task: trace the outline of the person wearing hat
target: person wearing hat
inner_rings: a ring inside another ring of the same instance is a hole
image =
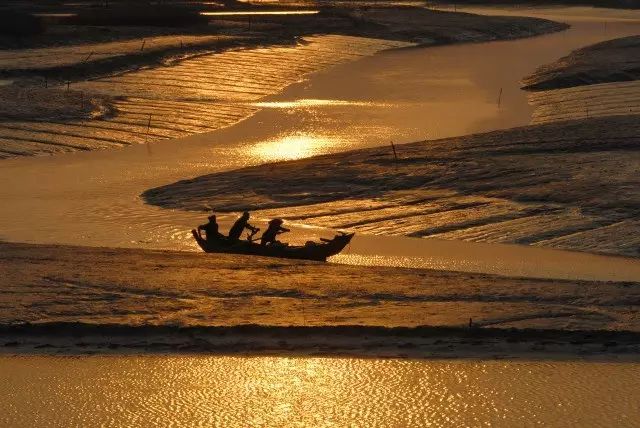
[[[234,224],[230,229],[228,238],[232,241],[238,241],[240,238],[245,228],[252,232],[252,236],[259,231],[259,229],[249,224],[248,221],[250,217],[250,213],[248,211],[244,211],[242,215]]]
[[[206,235],[206,240],[211,241],[215,239],[222,239],[225,237],[219,231],[219,227],[217,223],[216,216],[212,215],[208,217],[209,222],[206,224],[198,226],[198,232],[204,230]]]
[[[277,242],[276,238],[279,234],[290,231],[289,229],[282,227],[283,220],[279,219],[273,219],[268,223],[269,225],[267,229],[264,233],[261,238],[260,244],[264,246],[269,244],[273,244]]]

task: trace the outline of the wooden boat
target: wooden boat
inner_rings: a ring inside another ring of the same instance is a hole
[[[224,239],[218,239],[211,242],[202,238],[195,228],[192,232],[194,238],[203,251],[210,253],[226,253],[250,255],[296,259],[324,261],[329,257],[338,254],[348,245],[355,233],[342,233],[338,234],[332,239],[322,239],[320,243],[312,242],[299,246],[279,244],[269,245],[263,246],[258,243],[249,240],[230,242]]]

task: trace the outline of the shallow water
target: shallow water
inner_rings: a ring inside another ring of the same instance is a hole
[[[237,11],[215,12],[200,12],[201,15],[206,16],[252,16],[275,15],[311,15],[318,14],[320,10],[282,10],[280,11]]]
[[[636,403],[640,365],[633,363],[598,363],[546,361],[533,362],[376,360],[343,358],[229,357],[106,356],[102,357],[0,357],[0,425],[13,427],[120,426],[296,426],[305,427],[334,426],[393,427],[416,426],[497,426],[634,427],[640,417],[640,408]]]
[[[262,108],[257,114],[230,128],[168,142],[155,142],[119,150],[2,161],[0,199],[0,238],[13,241],[111,246],[137,246],[155,248],[195,249],[188,231],[202,220],[204,214],[167,210],[144,205],[139,196],[144,190],[178,180],[270,161],[291,159],[364,147],[465,134],[528,124],[532,111],[518,80],[540,65],[554,60],[573,49],[599,41],[638,32],[638,21],[592,17],[593,20],[568,20],[575,26],[569,31],[524,40],[389,51],[314,74],[309,80],[290,86],[278,95],[267,97],[252,105]],[[396,244],[379,237],[355,241],[348,256],[339,260],[351,263],[401,265],[466,270],[464,266],[502,274],[591,278],[606,279],[609,271],[620,272],[626,279],[637,279],[640,263],[626,259],[602,258],[595,266],[609,266],[594,273],[591,256],[584,258],[578,255],[560,272],[546,271],[541,261],[554,259],[565,253],[552,251],[534,254],[521,247],[522,259],[505,263],[488,248],[469,243],[459,243],[468,250],[453,252],[452,257],[430,262],[442,252],[433,244],[439,241],[398,240]],[[298,228],[297,240],[303,240],[318,234],[317,229]],[[476,263],[482,253],[487,262]],[[224,228],[232,217],[223,217]]]

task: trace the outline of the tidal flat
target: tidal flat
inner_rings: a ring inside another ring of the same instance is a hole
[[[367,356],[460,357],[548,357],[637,358],[640,329],[636,310],[640,283],[519,278],[473,273],[329,264],[254,257],[145,250],[1,244],[0,266],[5,274],[0,281],[2,347],[7,353],[180,352],[248,353],[288,353]]]
[[[612,60],[575,61],[601,49],[572,50],[639,33],[638,11],[582,8],[481,8],[474,11],[503,17],[424,9],[421,5],[393,8],[344,2],[339,7],[309,15],[219,18],[198,31],[56,27],[58,32],[78,31],[78,38],[55,42],[34,38],[31,45],[2,43],[2,69],[0,137],[0,240],[0,426],[349,426],[635,426],[637,412],[640,266],[637,233],[637,81],[595,81],[617,73]],[[350,248],[326,264],[198,253],[188,231],[215,209],[224,232],[243,208],[250,208],[258,225],[273,217],[284,217],[292,229],[293,243],[330,235],[337,228],[359,232]],[[567,87],[522,88],[531,76],[545,76],[544,68],[569,75],[579,65],[583,77]],[[617,50],[629,46],[620,41],[604,44]]]
[[[150,29],[146,27],[81,26],[81,30],[63,22],[51,27],[48,40],[43,34],[31,48],[8,37],[0,38],[0,45],[8,47],[0,51],[0,73],[13,79],[14,90],[0,88],[0,98],[11,104],[28,104],[29,94],[35,92],[46,100],[47,94],[67,91],[65,103],[50,107],[61,111],[52,116],[17,115],[25,107],[15,109],[10,117],[0,123],[0,158],[113,148],[202,133],[232,125],[258,111],[251,103],[278,92],[313,72],[386,49],[418,45],[432,45],[520,38],[562,30],[565,25],[538,18],[514,17],[478,17],[474,15],[434,11],[420,7],[386,7],[366,9],[330,7],[313,16],[282,16],[256,15],[249,22],[249,28],[228,27],[229,22],[219,17],[190,31]],[[83,107],[96,97],[111,100],[109,115],[98,117],[67,117],[73,107]]]

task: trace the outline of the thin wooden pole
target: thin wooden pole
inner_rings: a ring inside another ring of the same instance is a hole
[[[151,114],[149,114],[148,122],[147,127],[147,131],[145,137],[145,143],[147,150],[148,155],[151,155],[151,146],[149,143],[149,136],[151,120]]]
[[[392,140],[390,143],[393,151],[395,161],[397,162],[398,159],[396,149],[394,144]]]
[[[151,114],[149,114],[148,122],[147,127],[146,139],[148,142],[148,137],[150,132],[151,116]]]

